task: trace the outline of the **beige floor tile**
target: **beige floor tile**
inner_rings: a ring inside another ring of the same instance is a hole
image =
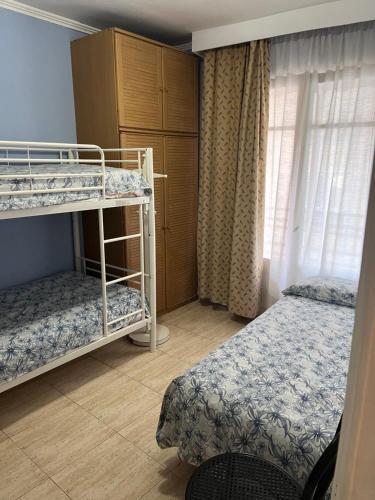
[[[27,493],[18,500],[68,500],[69,498],[51,479],[47,479]]]
[[[212,340],[216,340],[221,343],[224,342],[232,336],[239,332],[243,328],[245,327],[245,323],[232,319],[229,317],[224,319],[218,323],[216,321],[212,321],[212,325],[208,322],[204,325],[198,325],[194,327],[194,333],[203,337],[208,338]]]
[[[8,500],[16,499],[43,481],[47,477],[42,470],[34,463],[8,438],[0,443],[0,495],[1,499]]]
[[[111,368],[92,358],[85,362],[85,368],[77,366],[76,374],[82,368],[82,372],[81,376],[75,377],[73,375],[65,377],[63,373],[59,381],[56,380],[55,387],[67,397],[78,404],[81,404],[82,401],[101,391],[114,381],[120,378],[124,381],[132,380],[127,377],[116,370]]]
[[[182,313],[175,318],[167,320],[169,324],[173,324],[179,327],[195,332],[195,329],[204,329],[213,328],[221,323],[220,322],[228,318],[228,312],[224,310],[215,310],[210,306],[202,306],[200,305]]]
[[[79,398],[75,393],[73,396],[82,407],[94,415],[114,430],[122,429],[126,425],[134,420],[142,417],[142,415],[152,408],[161,405],[161,396],[137,381],[133,380],[122,374],[118,373],[116,377],[97,387],[95,391],[91,390],[86,395],[84,390],[79,390]]]
[[[175,319],[182,314],[186,313],[187,311],[196,309],[201,307],[199,301],[193,301],[181,307],[163,315],[158,318],[158,322],[160,323],[164,323]]]
[[[185,463],[180,463],[173,471],[166,475],[162,481],[151,489],[141,500],[156,500],[160,499],[181,500],[185,499],[185,493],[188,482],[195,468],[195,467]]]
[[[196,467],[188,463],[183,462],[179,462],[181,463],[173,470],[173,474],[178,477],[184,479],[188,481],[196,468]]]
[[[43,376],[42,378],[45,383],[52,385],[60,391],[65,392],[71,383],[73,385],[76,383],[82,385],[110,371],[111,371],[110,367],[96,360],[89,356],[84,356],[84,357],[76,359],[71,362],[61,366]]]
[[[147,494],[142,497],[142,500],[185,500],[185,493],[187,482],[185,478],[176,477],[173,473],[169,473],[162,481],[151,489]]]
[[[208,337],[219,336],[223,332],[227,333],[231,333],[235,330],[232,329],[239,329],[242,327],[241,323],[234,321],[230,319],[230,315],[225,311],[216,311],[212,309],[207,316],[192,327],[191,331],[198,334],[202,336]]]
[[[153,353],[147,348],[143,348],[135,345],[128,339],[119,339],[119,340],[111,343],[104,347],[93,352],[92,356],[96,359],[110,366],[119,370],[125,374],[134,369],[143,367],[147,363],[153,360],[162,353],[158,350]]]
[[[36,422],[40,422],[64,408],[70,405],[70,401],[63,396],[56,390],[50,386],[38,380],[25,383],[0,395],[0,426],[7,435],[12,436],[30,427]]]
[[[181,358],[181,353],[186,349],[190,349],[197,345],[197,344],[203,338],[187,330],[178,327],[172,324],[164,323],[168,326],[170,335],[169,340],[163,344],[159,345],[159,350],[172,356],[176,356]]]
[[[189,365],[183,361],[167,354],[162,353],[159,357],[148,363],[143,367],[129,371],[128,375],[138,381],[160,394],[164,394],[166,388],[173,379],[189,368]]]
[[[4,432],[0,431],[0,443],[1,443],[7,439],[8,437]]]
[[[178,466],[174,469],[173,470],[173,475],[185,480],[188,481],[195,470],[197,468],[193,465],[189,464],[185,462],[180,462]]]
[[[183,360],[191,365],[191,358],[194,357],[194,360],[198,354],[199,359],[215,349],[220,342],[214,341],[212,339],[208,338],[201,337],[197,335],[192,334],[190,335],[194,335],[194,341],[189,343],[181,343],[181,345],[176,345],[173,351],[173,356],[179,359]]]
[[[131,423],[119,431],[119,432],[136,446],[153,458],[157,462],[172,470],[177,466],[180,462],[177,456],[177,448],[162,449],[157,445],[156,438],[156,432],[160,413],[161,405],[159,405],[145,413],[142,417]]]
[[[221,342],[216,341],[212,341],[207,339],[207,343],[201,345],[199,349],[197,349],[193,352],[186,355],[185,360],[189,365],[191,367],[198,363],[212,352],[216,350],[217,348],[221,343]]]
[[[140,498],[155,485],[159,483],[161,479],[165,474],[165,469],[120,435],[116,434],[75,462],[71,464],[59,473],[53,476],[53,480],[73,499],[102,500],[136,500]]]
[[[114,432],[93,416],[86,412],[74,403],[70,403],[70,405],[54,414],[43,418],[26,429],[18,433],[12,438],[17,445],[22,450],[49,475],[54,474],[77,458],[83,455],[112,435]]]

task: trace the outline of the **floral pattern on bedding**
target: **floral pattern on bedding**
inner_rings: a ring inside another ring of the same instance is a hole
[[[7,381],[33,370],[66,353],[100,338],[102,334],[102,318],[101,281],[96,278],[73,272],[65,272],[9,289],[0,291],[0,381]],[[141,300],[139,290],[115,284],[107,288],[109,321],[141,308]],[[113,325],[113,331],[141,319],[140,313]]]
[[[324,277],[318,276],[316,277],[307,278],[300,282],[291,285],[282,292],[285,295],[294,295],[330,303],[351,307],[355,307],[357,298],[358,283],[348,279],[333,277]]]
[[[28,167],[0,166],[0,211],[9,210],[26,209],[61,204],[76,201],[99,198],[102,194],[101,190],[56,192],[25,195],[17,195],[17,191],[25,190],[36,189],[53,189],[66,188],[97,187],[101,186],[101,178],[97,174],[102,172],[101,167],[93,165],[74,164],[70,165],[52,164],[45,164]],[[137,170],[129,170],[120,168],[106,167],[105,173],[106,196],[111,198],[145,196],[149,196],[152,191],[150,186]],[[1,175],[30,174],[51,174],[50,178],[44,179],[40,178],[28,179],[1,179]],[[84,172],[91,175],[83,177],[70,177],[70,173]],[[14,195],[1,196],[1,192],[14,191]],[[67,176],[62,178],[53,177],[53,174],[63,174]]]
[[[334,435],[343,409],[346,379],[355,309],[298,297],[281,298],[275,305],[183,375],[173,380],[167,389],[163,401],[157,433],[157,442],[161,448],[177,447],[181,460],[197,465],[212,456],[229,451],[249,453],[268,459],[281,466],[303,486],[313,466]]]

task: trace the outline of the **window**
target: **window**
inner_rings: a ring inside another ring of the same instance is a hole
[[[375,68],[345,68],[337,71],[313,72],[271,78],[270,112],[266,174],[266,195],[264,257],[275,260],[292,270],[293,280],[302,276],[319,274],[355,278],[359,275],[374,145],[375,109]]]

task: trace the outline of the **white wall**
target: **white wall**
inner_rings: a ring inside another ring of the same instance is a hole
[[[348,24],[375,19],[375,0],[340,0],[290,11],[253,20],[192,32],[192,47],[194,52],[201,51],[213,48],[236,44],[252,40],[274,37],[280,35],[326,27]]]
[[[348,382],[339,450],[334,482],[334,491],[332,498],[339,500],[373,500],[375,496],[375,438],[374,425],[375,403],[375,304],[375,262],[373,257],[375,252],[375,226],[373,222],[375,215],[375,159],[374,157],[372,181],[370,192],[360,280],[351,354],[348,376]]]

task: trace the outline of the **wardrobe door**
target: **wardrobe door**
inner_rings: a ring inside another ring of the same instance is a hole
[[[164,179],[160,178],[154,180],[155,205],[156,245],[156,265],[157,273],[156,277],[157,297],[157,312],[160,313],[166,310],[165,261],[165,237],[164,228],[165,224],[164,213]],[[123,132],[121,135],[121,147],[153,147],[154,172],[164,173],[164,160],[163,135],[155,135]],[[131,269],[139,269],[139,240],[131,240],[126,243],[126,256],[127,266]],[[125,212],[125,222],[127,234],[137,233],[139,228],[138,211],[138,207],[126,207]],[[132,158],[131,153],[127,153],[127,159]]]
[[[198,141],[197,137],[167,136],[165,140],[165,173],[169,176],[166,180],[166,282],[167,310],[176,307],[196,297],[197,291],[197,271],[196,248],[197,215],[198,153]]]
[[[172,131],[191,132],[189,133],[197,132],[198,128],[198,124],[197,101],[198,97],[197,76],[197,59],[193,56],[173,49],[163,48],[163,72],[164,84],[163,117],[164,129]]]
[[[119,115],[119,125],[123,127],[147,129],[162,129],[162,102],[163,98],[162,71],[162,49],[157,45],[129,36],[121,34],[116,34],[115,38],[117,78],[118,107]]]

